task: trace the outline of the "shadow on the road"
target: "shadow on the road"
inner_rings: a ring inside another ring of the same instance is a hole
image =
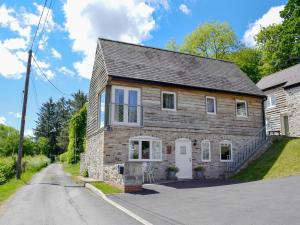
[[[132,192],[129,194],[138,195],[147,195],[158,194],[160,193],[156,191],[151,189],[144,188],[143,187],[141,191]]]

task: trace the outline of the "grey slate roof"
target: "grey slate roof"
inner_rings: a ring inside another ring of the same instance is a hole
[[[107,69],[109,75],[123,78],[136,79],[147,81],[151,81],[198,88],[238,93],[259,96],[264,96],[264,94],[234,63],[226,61],[213,59],[175,52],[166,50],[143,46],[108,40],[106,39],[99,39]]]
[[[283,87],[287,87],[293,85],[299,84],[300,86],[300,64],[297,64],[293,66],[275,73],[265,77],[260,80],[257,84],[258,87],[263,90],[266,89],[272,88],[272,87],[280,85],[283,85]]]

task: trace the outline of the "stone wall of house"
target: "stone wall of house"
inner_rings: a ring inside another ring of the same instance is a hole
[[[114,165],[128,161],[129,157],[129,138],[136,136],[149,136],[158,138],[162,140],[162,161],[154,163],[156,179],[166,179],[166,173],[165,171],[168,166],[175,165],[175,140],[181,138],[186,138],[191,140],[193,144],[192,145],[192,162],[193,168],[200,165],[205,168],[205,178],[218,178],[224,175],[225,166],[224,162],[220,162],[220,142],[226,140],[231,141],[233,149],[233,158],[240,152],[244,150],[244,145],[247,141],[255,139],[251,136],[232,135],[228,134],[226,135],[212,134],[203,134],[198,132],[184,131],[180,129],[175,129],[173,130],[167,129],[131,128],[118,126],[120,127],[113,127],[111,131],[106,131],[104,136],[105,140],[104,147],[104,165]],[[201,140],[209,140],[211,145],[211,162],[203,162],[201,159]],[[171,146],[171,150],[170,155],[167,151],[167,146]]]
[[[91,137],[87,139],[87,144],[88,148],[85,153],[84,158],[84,162],[80,162],[85,165],[85,169],[89,170],[88,171],[89,177],[97,179],[103,180],[103,154],[104,136],[104,132],[102,131]]]
[[[289,135],[292,136],[300,136],[300,86],[295,87],[286,89],[287,100],[289,115]]]

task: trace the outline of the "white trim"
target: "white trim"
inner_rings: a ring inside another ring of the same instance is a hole
[[[242,100],[236,99],[235,105],[236,109],[236,117],[247,118],[248,116],[248,110],[247,101],[246,100]],[[237,104],[239,103],[245,103],[245,106],[246,116],[242,115],[238,115],[237,110]]]
[[[223,140],[222,142],[221,140],[219,147],[220,145],[219,153],[220,157],[220,161],[223,162],[232,162],[233,160],[233,155],[232,142],[227,140]],[[221,145],[224,144],[229,144],[230,146],[230,151],[231,159],[229,160],[222,160],[221,157]]]
[[[270,109],[276,107],[277,101],[276,97],[274,96],[276,95],[269,95],[267,96],[266,105],[266,109]],[[272,99],[270,98],[274,97],[275,99],[275,103],[276,104],[272,105]],[[269,102],[269,107],[268,105]]]
[[[202,140],[201,143],[201,160],[204,162],[210,162],[211,160],[211,148],[210,141],[208,140]],[[204,160],[203,157],[203,145],[204,143],[208,143],[209,147],[208,151],[209,149],[209,159],[208,160]]]
[[[162,143],[161,139],[155,137],[147,136],[137,136],[129,138],[128,159],[130,161],[140,161],[144,162],[155,161],[162,161]],[[131,159],[130,157],[131,151],[131,147],[130,143],[133,141],[137,141],[139,143],[138,146],[138,150],[139,158],[137,159]],[[160,159],[152,159],[152,146],[154,141],[160,142]],[[149,146],[149,159],[143,159],[141,158],[142,152],[141,146],[142,146],[141,142],[143,141],[148,141],[150,145]]]
[[[206,102],[205,100],[206,104],[205,106],[206,106],[206,113],[212,115],[216,115],[216,110],[217,112],[216,107],[216,97],[210,96],[206,96]],[[214,101],[214,112],[209,112],[207,111],[208,109],[207,104],[207,100],[209,99],[213,99]]]
[[[111,100],[112,104],[111,111],[111,118],[112,124],[118,125],[135,126],[140,126],[141,122],[141,92],[140,88],[138,88],[123,86],[113,85],[111,89],[112,94],[110,95],[112,96]],[[137,91],[137,121],[136,123],[130,122],[128,122],[128,98],[129,94],[128,94],[130,90]],[[115,114],[114,116],[115,110],[115,91],[116,89],[120,89],[124,91],[124,101],[123,122],[115,121]]]
[[[166,91],[161,91],[161,109],[165,111],[176,111],[177,109],[176,92]],[[163,94],[170,94],[174,95],[174,109],[167,108],[163,108]]]

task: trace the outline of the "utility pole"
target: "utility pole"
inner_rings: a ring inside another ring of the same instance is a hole
[[[17,179],[20,179],[22,171],[22,164],[23,148],[24,134],[25,122],[27,105],[28,91],[29,83],[31,68],[32,50],[31,48],[28,53],[28,58],[26,75],[24,93],[23,100],[22,115],[21,122],[20,135],[18,151],[17,167],[17,171],[16,176],[17,174]]]

